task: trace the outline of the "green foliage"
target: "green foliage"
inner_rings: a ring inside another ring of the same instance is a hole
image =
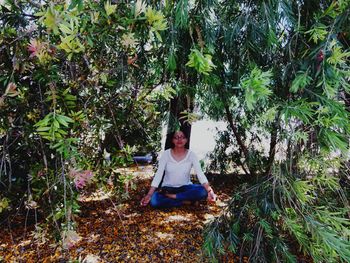
[[[54,141],[57,139],[62,139],[63,137],[64,136],[68,134],[66,130],[69,126],[69,123],[73,123],[74,121],[70,118],[66,116],[54,113],[50,113],[44,117],[45,118],[41,120],[34,125],[34,127],[37,127],[37,132],[44,138],[50,141]]]
[[[160,58],[160,54],[168,52],[168,47],[159,46],[160,33],[167,37],[167,18],[157,5],[146,5],[141,1],[122,3],[72,0],[68,1],[43,2],[38,5],[36,1],[9,2],[0,6],[2,14],[0,18],[0,61],[0,151],[5,153],[0,165],[0,174],[1,190],[11,202],[11,206],[19,209],[37,209],[58,232],[64,229],[71,231],[74,227],[74,213],[79,213],[77,199],[80,193],[88,188],[88,184],[94,184],[104,188],[111,187],[107,184],[113,176],[115,193],[125,192],[125,183],[131,184],[133,179],[123,174],[110,171],[132,163],[131,152],[121,158],[117,153],[129,145],[141,152],[158,151],[160,146],[160,128],[168,100],[175,94],[174,89],[164,81],[162,74],[165,60]],[[12,196],[15,191],[27,197],[27,208]],[[106,164],[104,152],[111,152],[115,155],[112,159],[113,167]],[[157,90],[159,84],[164,84],[165,89]]]
[[[349,156],[349,106],[348,99],[349,59],[348,18],[349,4],[342,1],[314,3],[283,1],[257,2],[243,1],[229,5],[213,5],[209,7],[217,16],[202,20],[206,45],[213,47],[212,56],[217,67],[202,82],[206,90],[198,92],[198,99],[206,113],[213,118],[227,121],[228,130],[219,134],[212,158],[211,168],[224,172],[238,172],[245,175],[246,180],[235,192],[224,212],[206,227],[204,250],[213,261],[218,260],[223,252],[234,251],[249,256],[251,262],[297,262],[299,253],[296,249],[296,245],[315,262],[349,262],[349,240],[346,197],[349,189],[339,184],[348,185],[347,165]]]
[[[107,16],[109,16],[116,12],[117,5],[115,5],[111,4],[111,1],[106,1],[104,5],[105,13],[106,11]]]
[[[349,243],[348,238],[349,234],[348,227],[350,222],[346,217],[346,209],[341,208],[340,201],[334,200],[330,192],[336,193],[340,187],[333,190],[329,189],[325,193],[323,184],[319,192],[316,188],[313,179],[309,174],[301,180],[294,180],[292,176],[282,174],[286,171],[283,164],[275,172],[275,176],[272,185],[269,179],[258,183],[249,188],[242,186],[231,199],[228,206],[220,217],[210,223],[206,229],[205,248],[209,255],[213,257],[223,253],[222,248],[231,245],[233,251],[242,250],[248,252],[253,245],[257,249],[250,255],[253,262],[268,261],[272,258],[284,258],[291,262],[295,262],[295,256],[293,256],[293,246],[284,238],[287,234],[292,235],[304,252],[311,256],[319,262],[324,261],[335,262],[339,260],[345,262],[349,261],[348,249]],[[269,246],[274,246],[274,250],[266,250]],[[221,234],[219,240],[214,238]],[[333,203],[332,207],[328,207],[329,203]],[[312,196],[317,192],[317,196]]]
[[[200,73],[205,75],[209,75],[209,74],[215,67],[215,66],[212,61],[212,56],[209,54],[204,54],[198,50],[196,49],[192,49],[191,52],[188,57],[190,59],[189,60],[186,64],[186,66],[191,67],[195,69]]]
[[[304,72],[302,71],[298,73],[298,74],[293,81],[292,86],[291,84],[290,91],[294,93],[295,93],[299,91],[304,89],[305,87],[309,85],[312,80],[312,79],[308,74],[308,72]]]
[[[328,31],[326,26],[324,24],[320,23],[313,25],[313,27],[309,30],[305,32],[310,35],[310,40],[312,39],[314,43],[318,43],[320,41],[326,40],[325,39],[328,34]]]
[[[271,72],[263,72],[259,69],[255,67],[251,72],[249,76],[249,77],[243,79],[240,84],[241,88],[245,91],[245,102],[249,110],[253,109],[255,104],[259,101],[263,101],[267,99],[272,93],[272,92],[269,88],[271,80],[272,74]]]
[[[4,211],[8,209],[9,209],[10,204],[10,200],[9,199],[4,197],[4,199],[3,197],[0,201],[0,214]]]

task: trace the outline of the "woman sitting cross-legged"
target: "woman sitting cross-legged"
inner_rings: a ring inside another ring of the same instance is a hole
[[[193,152],[186,148],[187,146],[188,138],[182,129],[171,134],[173,147],[165,151],[162,155],[159,161],[158,169],[154,177],[147,195],[142,198],[141,203],[142,206],[146,206],[150,203],[153,208],[161,208],[178,207],[189,202],[193,202],[206,199],[211,202],[216,201],[216,196],[201,168],[197,157]],[[190,172],[192,167],[193,167],[201,184],[192,184]],[[156,191],[162,179],[163,178],[162,186],[160,191]]]

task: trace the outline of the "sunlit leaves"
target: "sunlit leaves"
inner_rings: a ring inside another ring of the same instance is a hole
[[[284,218],[284,222],[283,220],[284,225],[295,238],[305,251],[308,248],[304,246],[307,246],[309,238],[308,238],[306,229],[304,227],[301,223],[301,222],[297,220],[296,215],[292,215]],[[287,211],[293,210],[291,209],[287,209]]]
[[[147,21],[151,28],[150,27],[151,32],[154,32],[156,36],[159,41],[162,41],[162,39],[159,33],[159,31],[163,31],[167,29],[167,22],[162,12],[160,11],[158,11],[150,7],[149,6],[146,10],[145,15]]]
[[[345,10],[349,4],[350,3],[346,0],[337,0],[339,1],[335,1],[331,2],[327,9],[322,13],[321,18],[327,16],[329,16],[333,18],[333,20],[337,16],[341,14],[341,12],[345,11]]]
[[[263,101],[267,99],[272,93],[270,86],[272,74],[270,71],[263,72],[263,71],[256,67],[255,67],[248,76],[242,79],[240,84],[240,88],[244,89],[245,95],[245,102],[249,110],[253,109],[255,104],[259,101]]]
[[[166,100],[169,101],[176,95],[176,90],[170,85],[167,84],[160,87],[155,90],[150,94],[149,94],[147,98],[154,99],[158,100],[161,99],[161,98]]]
[[[45,26],[55,34],[59,34],[58,27],[59,24],[62,20],[61,14],[60,13],[55,7],[52,3],[47,9],[41,12],[35,13],[37,14],[35,15],[40,17],[39,22],[40,20],[43,24]]]
[[[2,6],[8,9],[9,10],[11,10],[11,5],[5,0],[0,0],[0,8]]]
[[[147,6],[144,2],[143,0],[137,0],[135,4],[134,16],[136,17],[140,15],[140,14],[145,12]]]
[[[306,31],[306,33],[310,35],[310,41],[311,39],[315,42],[313,43],[318,43],[319,41],[323,41],[328,34],[328,32],[327,28],[324,24],[320,23],[315,24],[310,30]]]
[[[347,64],[345,63],[349,61],[350,54],[350,51],[346,52],[342,50],[342,48],[338,45],[336,41],[332,41],[330,47],[331,51],[331,55],[330,56],[327,60],[327,62],[335,66],[340,65],[342,65]]]
[[[71,111],[73,112],[70,112],[69,116],[73,119],[75,123],[77,122],[81,122],[85,120],[86,118],[86,117],[82,110],[75,112]]]
[[[330,153],[323,152],[321,155],[313,156],[308,153],[304,155],[299,159],[298,166],[302,174],[305,174],[311,184],[318,188],[321,191],[326,192],[331,191],[336,192],[340,187],[339,183],[339,179],[337,175],[342,165],[340,156],[335,156],[334,154]]]
[[[4,197],[5,198],[0,199],[0,214],[4,211],[9,208],[10,204],[10,200],[9,199]]]
[[[188,57],[190,59],[189,60],[186,64],[186,66],[191,67],[195,69],[200,73],[205,75],[209,75],[210,72],[216,67],[213,63],[212,60],[212,56],[209,54],[204,54],[200,51],[197,49],[192,49],[191,52]]]
[[[348,145],[349,143],[347,137],[343,134],[337,131],[330,128],[322,128],[319,133],[319,137],[321,142],[326,149],[333,150],[341,150],[345,155],[348,151]]]
[[[316,259],[319,258],[319,261],[326,261],[324,259],[333,260],[336,254],[338,258],[341,258],[345,262],[350,262],[350,243],[348,239],[342,235],[347,232],[348,224],[342,225],[341,231],[336,231],[336,228],[332,224],[328,225],[322,222],[322,219],[319,221],[309,216],[306,220],[307,224],[307,228],[310,230],[312,237],[316,244],[311,244],[310,252],[315,254],[312,256]],[[322,244],[322,249],[320,250],[317,244]],[[331,216],[324,213],[327,217]],[[336,220],[337,223],[341,223],[340,222]],[[340,239],[339,236],[342,236]]]
[[[138,41],[135,37],[135,34],[130,32],[127,33],[122,35],[122,37],[121,44],[126,48],[134,48],[138,45]]]
[[[341,210],[337,211],[332,211],[326,210],[326,207],[317,207],[316,213],[316,217],[321,221],[327,225],[331,225],[334,226],[334,229],[341,232],[345,230],[346,229],[345,233],[348,237],[350,233],[349,230],[350,232],[349,226],[350,228],[350,220],[347,218],[343,216],[346,215],[346,209]]]
[[[163,22],[166,27],[166,22],[164,18],[164,16],[161,11],[158,11],[150,7],[148,7],[145,13],[145,14],[147,21],[150,25],[154,25],[156,23],[161,22],[161,25]]]
[[[314,187],[309,181],[303,180],[297,180],[293,182],[292,187],[295,194],[299,201],[304,204],[312,201],[314,197],[312,195],[314,188]]]
[[[45,64],[52,60],[53,58],[52,56],[54,52],[54,49],[49,47],[49,43],[42,41],[39,39],[32,39],[31,38],[30,43],[28,46],[28,50],[31,54],[30,53],[30,58],[35,57],[37,58],[40,64]]]
[[[197,114],[190,111],[184,110],[186,111],[181,112],[181,116],[182,115],[179,119],[190,124],[194,124],[193,123],[199,120],[200,116],[200,115]]]
[[[278,107],[276,106],[271,108],[270,108],[266,111],[262,113],[261,117],[259,119],[259,123],[264,126],[265,125],[272,123],[275,120],[278,113]]]
[[[116,12],[117,5],[115,5],[111,4],[111,1],[107,1],[104,5],[105,13],[106,11],[107,16],[109,16]]]
[[[71,18],[69,22],[64,22],[59,25],[59,28],[63,35],[64,36],[60,36],[61,42],[60,46],[58,47],[64,50],[64,51],[68,53],[68,59],[71,59],[74,53],[78,53],[82,52],[86,49],[85,48],[78,38],[78,34],[79,30],[78,20],[74,19]]]

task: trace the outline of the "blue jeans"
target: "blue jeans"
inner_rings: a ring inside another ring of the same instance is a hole
[[[182,205],[184,200],[185,201],[197,201],[206,199],[208,194],[207,193],[206,189],[201,185],[197,184],[189,184],[191,185],[186,185],[179,187],[166,187],[169,192],[177,193],[176,194],[176,199],[169,198],[165,196],[165,195],[158,192],[154,192],[151,199],[150,203],[152,207],[157,208],[163,208],[178,207]]]

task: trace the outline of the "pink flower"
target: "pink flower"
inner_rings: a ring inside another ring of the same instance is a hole
[[[93,175],[92,171],[88,170],[78,171],[73,169],[69,172],[69,176],[74,179],[74,182],[77,189],[81,189],[85,187],[88,182],[90,181],[93,176]]]
[[[31,52],[30,58],[37,56],[42,50],[44,46],[39,40],[35,39],[31,39],[30,41],[30,45],[28,47],[28,51]]]
[[[30,58],[37,57],[41,64],[49,61],[55,53],[55,49],[52,45],[52,47],[50,47],[49,43],[40,41],[41,40],[36,39],[32,39],[31,38],[30,43],[28,46],[28,50],[31,54],[30,53]]]

